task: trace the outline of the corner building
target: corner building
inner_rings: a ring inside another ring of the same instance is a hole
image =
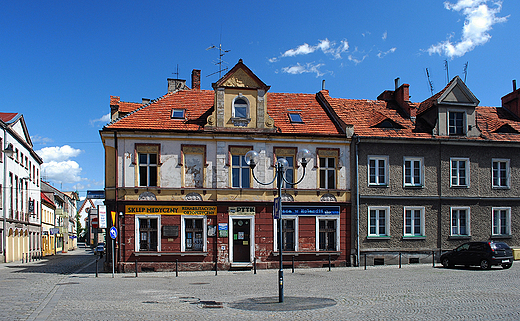
[[[100,131],[105,151],[105,185],[108,227],[115,226],[119,232],[116,241],[116,267],[123,272],[134,271],[137,261],[140,270],[174,270],[178,261],[178,270],[212,270],[217,263],[218,269],[251,268],[256,260],[257,268],[279,268],[278,220],[273,220],[273,199],[278,196],[275,163],[282,157],[289,162],[285,172],[286,180],[294,184],[304,175],[297,185],[283,184],[281,192],[283,253],[285,264],[289,265],[293,259],[296,267],[321,267],[331,261],[334,266],[350,265],[350,144],[349,129],[332,111],[329,104],[324,103],[325,90],[312,94],[274,93],[240,59],[237,64],[209,90],[200,90],[200,70],[193,70],[191,90],[183,80],[168,79],[168,94],[151,101],[145,99],[140,103],[121,102],[118,96],[111,96],[112,121]],[[244,156],[250,150],[256,151],[261,155],[253,171],[246,163]],[[313,154],[305,169],[297,160],[297,153],[306,147]]]

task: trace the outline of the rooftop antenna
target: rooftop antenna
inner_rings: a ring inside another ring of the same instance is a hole
[[[467,75],[468,66],[469,62],[466,62],[464,65],[463,71],[464,75],[464,83],[466,83]]]
[[[179,68],[178,63],[176,67],[176,72],[171,73],[174,75],[176,75],[176,79],[179,79]]]
[[[446,72],[447,78],[446,84],[447,83],[450,81],[449,74],[448,61],[446,60],[448,59],[444,60],[444,64]]]
[[[219,57],[217,61],[215,62],[214,60],[214,64],[219,66],[218,67],[218,71],[217,71],[206,76],[207,77],[211,76],[218,73],[219,75],[219,80],[221,77],[221,73],[228,70],[228,67],[224,67],[221,65],[226,64],[228,64],[222,58],[226,53],[230,51],[231,50],[226,50],[222,49],[222,44],[217,45],[219,46],[212,45],[205,50],[218,49],[219,53]]]
[[[432,96],[433,96],[434,90],[433,83],[430,78],[429,69],[427,68],[425,68],[427,79],[430,91]]]

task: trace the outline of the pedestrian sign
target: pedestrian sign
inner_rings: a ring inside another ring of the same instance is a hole
[[[278,197],[274,199],[273,212],[273,218],[275,219],[279,219],[281,214],[280,208],[281,206],[281,199],[282,198]]]
[[[117,237],[117,229],[115,227],[111,227],[110,230],[110,236],[113,240],[114,239]]]

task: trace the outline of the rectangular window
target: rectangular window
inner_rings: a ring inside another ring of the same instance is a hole
[[[414,207],[405,207],[404,216],[404,236],[424,236],[424,207],[412,208]]]
[[[387,173],[387,165],[388,157],[381,157],[369,156],[368,165],[368,169],[369,185],[382,185],[386,186],[388,184]]]
[[[185,117],[185,109],[172,109],[171,119],[184,119]]]
[[[288,164],[287,168],[284,168],[285,172],[284,176],[285,180],[282,183],[282,188],[293,188],[293,185],[289,184],[285,182],[286,181],[292,183],[294,183],[294,163],[295,157],[293,156],[281,156],[283,157],[279,157],[279,159],[281,158],[285,159],[288,163]]]
[[[511,208],[492,208],[492,235],[496,235],[507,236],[511,235]]]
[[[318,219],[319,225],[319,251],[336,251],[337,249],[337,219]]]
[[[201,218],[185,218],[184,221],[185,248],[186,251],[203,251],[204,247],[204,220]]]
[[[332,157],[319,157],[319,163],[320,169],[319,167],[320,179],[320,188],[327,189],[336,189],[336,158]]]
[[[451,208],[451,236],[470,236],[469,219],[469,208]]]
[[[389,207],[369,207],[369,227],[368,236],[389,236]]]
[[[157,186],[157,153],[139,153],[139,186]]]
[[[509,159],[493,159],[492,164],[492,186],[495,188],[509,188]]]
[[[139,251],[157,251],[158,247],[158,218],[138,218],[139,228]]]
[[[404,186],[423,186],[422,172],[423,174],[422,165],[422,158],[404,158]]]
[[[449,135],[463,135],[464,133],[464,112],[449,112],[449,123],[448,127],[449,131]]]
[[[296,228],[296,219],[282,219],[282,239],[283,245],[282,249],[285,251],[295,251],[296,247],[296,242],[295,244],[296,236],[295,238],[296,232],[295,234]],[[277,245],[276,247],[279,251],[279,247],[280,233],[279,228],[277,226]]]
[[[451,183],[451,187],[469,187],[469,159],[461,159],[452,158],[450,161]]]
[[[245,155],[231,155],[232,161],[232,187],[237,188],[250,188],[250,168],[245,161]]]

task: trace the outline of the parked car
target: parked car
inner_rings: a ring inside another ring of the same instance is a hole
[[[98,243],[97,247],[94,249],[94,253],[99,255],[102,256],[104,254],[105,250],[105,244],[103,243]]]
[[[440,260],[443,266],[447,268],[457,265],[472,266],[478,266],[482,269],[490,269],[492,265],[501,265],[505,270],[511,267],[513,263],[513,251],[505,242],[483,242],[470,242],[463,244],[455,249],[441,255]]]

